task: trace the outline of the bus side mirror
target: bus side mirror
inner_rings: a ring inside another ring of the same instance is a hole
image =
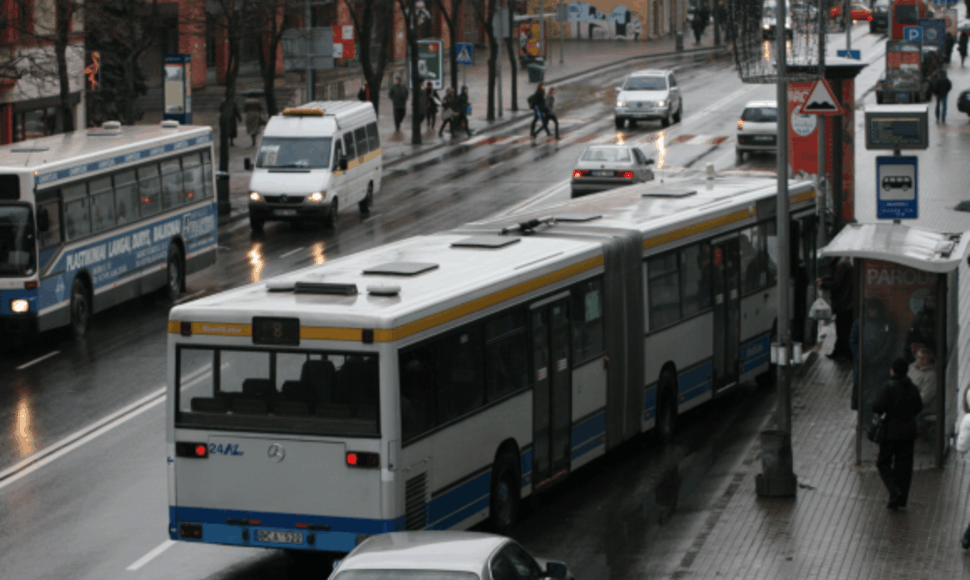
[[[251,158],[246,157],[243,161],[244,161],[244,169],[247,171],[252,171],[253,167],[252,163],[250,159]]]
[[[38,229],[42,232],[47,232],[50,226],[48,209],[45,207],[40,207],[37,212],[37,219]]]
[[[346,157],[341,157],[338,163],[338,166],[339,170],[344,171],[348,170],[348,161]]]

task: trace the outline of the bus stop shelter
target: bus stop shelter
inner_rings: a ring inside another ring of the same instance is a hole
[[[915,451],[917,461],[931,457],[936,466],[941,466],[954,425],[958,401],[957,368],[959,358],[954,351],[957,344],[958,265],[966,257],[970,233],[940,233],[896,223],[847,224],[821,252],[822,256],[852,259],[855,274],[856,318],[853,323],[852,346],[854,357],[853,393],[852,408],[857,410],[856,441],[856,463],[860,464],[866,450],[872,457],[874,445],[865,437],[865,427],[871,420],[872,402],[879,389],[889,378],[889,370],[893,360],[902,357],[911,362],[909,376],[920,388],[925,408],[918,418],[920,434]]]

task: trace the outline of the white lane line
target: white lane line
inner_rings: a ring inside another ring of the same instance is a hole
[[[294,249],[285,253],[280,256],[280,258],[286,258],[301,251],[305,249],[305,247],[300,247],[295,249]]]
[[[136,571],[138,570],[150,561],[168,549],[176,543],[175,541],[168,539],[126,568],[129,571]]]
[[[45,355],[16,367],[16,370],[23,370],[35,364],[59,354],[60,350],[55,350]]]
[[[501,212],[497,213],[495,217],[500,217],[514,213],[538,203],[555,194],[563,187],[569,184],[571,180],[567,179],[554,185],[532,197],[516,205]]]
[[[165,387],[162,387],[90,425],[64,438],[45,449],[21,461],[0,473],[0,490],[17,481],[29,474],[78,448],[84,444],[138,416],[161,403],[165,400]]]

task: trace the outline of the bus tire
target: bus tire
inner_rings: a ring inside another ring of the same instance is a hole
[[[166,272],[166,286],[163,291],[165,296],[168,300],[173,302],[177,300],[184,288],[185,278],[185,269],[181,251],[177,245],[173,244],[169,248]]]
[[[368,185],[366,194],[364,199],[360,201],[358,205],[360,213],[363,215],[369,214],[373,201],[373,184],[371,181]]]
[[[324,228],[332,230],[336,229],[338,208],[338,198],[334,197],[330,205],[330,209],[328,215],[324,218],[323,222]]]
[[[79,277],[75,277],[71,288],[70,311],[70,324],[72,333],[75,339],[81,339],[87,334],[89,327],[91,315],[91,304],[90,293],[86,283]]]
[[[658,409],[656,427],[657,437],[661,443],[667,444],[672,440],[676,428],[677,410],[677,401],[676,397],[677,387],[677,383],[675,375],[670,370],[662,372],[658,387]]]
[[[519,472],[519,464],[516,457],[512,452],[504,451],[498,458],[493,466],[492,472],[489,511],[489,523],[492,530],[500,534],[506,534],[515,522],[517,518],[520,501],[521,486]]]

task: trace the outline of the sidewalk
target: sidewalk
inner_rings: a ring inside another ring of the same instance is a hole
[[[755,493],[755,476],[761,472],[760,443],[755,439],[740,466],[723,479],[722,488],[713,493],[706,521],[690,524],[697,534],[671,578],[776,579],[822,580],[951,579],[970,577],[970,560],[958,542],[970,516],[967,498],[970,487],[970,463],[951,450],[943,469],[933,468],[931,457],[918,453],[908,507],[896,512],[887,509],[888,495],[875,468],[875,446],[867,442],[863,465],[855,466],[855,413],[849,409],[852,375],[851,366],[819,355],[831,350],[834,339],[834,324],[825,328],[823,345],[797,370],[793,385],[793,458],[799,485],[796,499],[760,498]],[[773,418],[764,428],[772,428]]]
[[[642,58],[668,54],[676,58],[674,37],[644,42],[568,40],[564,43],[564,63],[559,63],[559,40],[549,40],[549,57],[546,61],[545,82],[547,86],[561,85],[576,77],[601,71],[608,67],[628,65]],[[459,66],[459,87],[463,81],[468,86],[473,112],[469,119],[471,131],[477,135],[506,128],[513,123],[532,115],[526,109],[526,97],[535,90],[536,84],[528,81],[528,71],[520,69],[517,74],[519,111],[511,111],[511,82],[508,56],[503,50],[503,105],[502,116],[491,122],[485,120],[487,112],[487,49],[477,47],[475,58],[476,64],[468,67]],[[421,145],[411,145],[410,105],[400,133],[395,133],[392,108],[387,95],[390,86],[382,86],[379,116],[379,128],[385,166],[391,166],[431,151],[452,145],[460,145],[467,137],[438,137],[437,128],[423,131]],[[243,168],[244,157],[254,158],[256,153],[244,125],[240,123],[235,147],[230,150],[230,200],[232,208],[228,221],[246,219],[249,175]],[[213,126],[218,157],[218,111],[214,106],[193,110],[193,124]],[[690,62],[692,50],[713,48],[713,30],[711,26],[699,46],[690,41],[685,43],[684,60]],[[355,99],[359,84],[348,82],[345,91],[349,99]],[[141,123],[157,122],[156,116],[148,113]],[[253,84],[254,79],[239,78],[240,87]],[[206,91],[223,91],[223,86],[211,86]],[[280,102],[279,107],[301,104],[293,102]],[[445,86],[451,86],[446,72]]]

